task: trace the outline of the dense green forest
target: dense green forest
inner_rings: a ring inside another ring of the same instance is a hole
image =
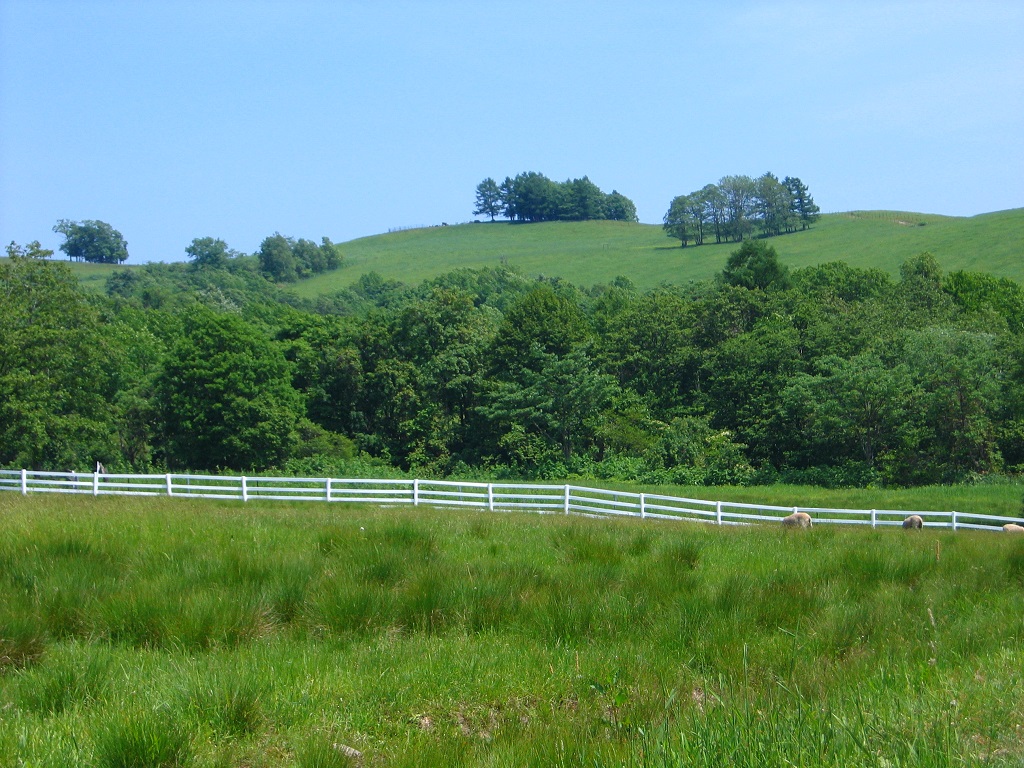
[[[765,240],[745,240],[715,280],[641,291],[625,278],[585,289],[558,279],[531,278],[506,267],[459,270],[410,286],[365,273],[352,287],[312,300],[297,299],[269,280],[259,257],[225,253],[184,264],[154,264],[110,274],[104,296],[82,291],[68,266],[14,250],[0,268],[0,464],[10,467],[86,470],[99,460],[110,469],[175,469],[345,473],[403,471],[432,476],[614,479],[695,484],[795,481],[835,485],[908,485],[957,481],[1019,470],[1024,460],[1024,290],[1008,279],[961,271],[943,275],[930,253],[906,260],[898,277],[837,262],[788,271]]]

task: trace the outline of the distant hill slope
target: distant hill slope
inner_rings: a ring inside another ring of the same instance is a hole
[[[706,279],[721,271],[729,254],[738,247],[736,243],[680,248],[679,241],[667,237],[660,226],[601,221],[524,224],[491,223],[417,229],[358,239],[343,244],[344,267],[299,283],[292,289],[302,296],[311,297],[344,288],[369,271],[410,284],[458,268],[509,265],[528,275],[558,276],[584,286],[607,282],[622,274],[642,288]],[[887,211],[863,211],[825,215],[812,229],[770,239],[783,261],[792,268],[841,259],[855,267],[875,267],[897,275],[901,262],[925,250],[934,254],[944,270],[984,271],[1024,282],[1024,208],[966,218]]]
[[[603,221],[516,224],[501,222],[415,229],[367,237],[343,243],[344,267],[286,287],[307,299],[341,290],[371,270],[410,285],[454,269],[507,264],[527,275],[558,276],[584,287],[606,282],[622,274],[644,289],[666,282],[679,284],[709,278],[721,271],[729,254],[738,247],[736,243],[680,248],[679,241],[667,237],[660,226]],[[812,229],[771,239],[783,262],[792,268],[841,259],[855,267],[875,267],[897,275],[901,262],[925,250],[934,254],[945,272],[960,269],[992,273],[1024,283],[1024,207],[966,218],[888,211],[862,211],[824,215]],[[108,274],[118,268],[111,265],[72,264],[85,286],[100,291]]]

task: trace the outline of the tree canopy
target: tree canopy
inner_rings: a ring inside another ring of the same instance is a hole
[[[756,232],[763,236],[774,236],[807,228],[817,220],[819,212],[806,186],[797,178],[787,177],[782,181],[769,172],[755,179],[741,175],[725,176],[716,184],[710,184],[697,191],[675,197],[664,217],[664,230],[669,236],[680,239],[683,248],[689,244],[702,245],[707,237],[714,237],[716,243],[740,241]]]
[[[79,222],[61,219],[52,230],[65,236],[65,241],[60,246],[60,250],[67,254],[70,260],[87,262],[117,264],[127,260],[128,256],[127,244],[121,234],[105,221],[87,220]]]
[[[492,221],[500,215],[510,220],[527,222],[556,221],[614,220],[637,222],[637,212],[633,202],[616,191],[606,194],[586,176],[559,183],[551,180],[543,174],[531,171],[518,174],[515,178],[507,177],[500,186],[490,177],[478,184],[474,215],[482,214],[490,216]]]

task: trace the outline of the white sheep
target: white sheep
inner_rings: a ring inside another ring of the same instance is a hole
[[[813,524],[810,515],[804,512],[796,512],[786,517],[782,518],[781,522],[784,526],[789,527],[810,528]]]
[[[1003,531],[1007,533],[1024,533],[1024,526],[1014,523],[1008,523],[1003,526]]]
[[[921,516],[916,514],[906,517],[901,525],[905,529],[922,529],[924,524]]]

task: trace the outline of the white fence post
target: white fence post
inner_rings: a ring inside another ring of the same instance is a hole
[[[325,499],[328,503],[332,501],[332,490],[331,486],[332,480],[328,477],[325,481]]]
[[[488,483],[487,489],[488,499],[488,510],[493,512],[494,508],[494,496],[493,483]]]
[[[951,513],[952,531],[956,531],[958,527],[957,513],[954,509]]]
[[[99,473],[94,471],[93,476],[93,483],[92,492],[94,496],[98,496],[99,490]]]
[[[722,502],[717,500],[716,505],[716,523],[721,526],[722,523]]]
[[[646,516],[645,494],[641,493],[639,497],[639,501],[640,513],[641,518],[645,518]]]
[[[414,479],[413,488],[413,500],[414,506],[419,506],[419,479]]]
[[[27,477],[27,469],[21,469],[21,491],[22,495],[27,495],[28,490]]]
[[[172,477],[170,473],[166,473],[166,486],[167,494],[169,497],[173,495],[173,488]]]
[[[564,490],[564,512],[567,516],[570,512],[570,487],[567,483]]]
[[[871,526],[873,529],[877,527],[877,513],[875,509],[872,509],[870,514]]]
[[[248,501],[248,497],[247,480],[245,476],[241,476],[241,489],[243,503]]]

